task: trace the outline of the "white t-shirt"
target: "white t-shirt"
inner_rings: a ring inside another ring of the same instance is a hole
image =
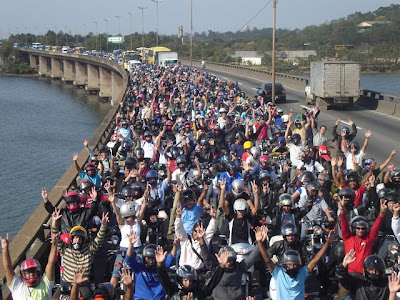
[[[178,185],[183,184],[184,184],[185,180],[185,174],[188,173],[186,179],[188,178],[192,178],[194,177],[194,173],[193,169],[187,170],[187,169],[183,172],[180,171],[180,169],[178,169],[174,171],[171,176],[171,180],[176,182]]]
[[[297,167],[299,169],[300,169],[304,166],[306,171],[309,171],[313,173],[314,175],[316,172],[316,171],[320,173],[324,170],[324,167],[317,161],[311,161],[311,163],[309,164],[305,164],[302,160]]]
[[[144,152],[144,158],[148,158],[152,160],[154,155],[154,151],[155,141],[148,142],[144,140],[142,140],[141,143],[141,147],[143,148]]]
[[[140,229],[140,225],[135,220],[135,224],[131,226],[132,225],[125,224],[124,226],[120,227],[121,236],[120,247],[128,248],[129,244],[129,237],[132,231],[138,237],[140,237],[141,230]],[[137,242],[132,246],[134,247],[140,247],[142,244],[140,238],[139,238]]]
[[[52,289],[55,281],[50,281],[44,273],[40,282],[36,287],[32,288],[25,284],[22,279],[18,276],[14,276],[10,286],[8,286],[12,294],[12,298],[15,300],[50,300],[52,297]]]
[[[352,153],[349,151],[345,153],[344,154],[346,158],[346,169],[350,170],[354,170],[354,167],[352,157]],[[361,149],[359,153],[355,155],[357,164],[360,166],[362,166],[362,159],[365,155],[365,154]]]
[[[290,161],[293,163],[291,164],[297,168],[300,168],[298,167],[302,161],[301,160],[301,155],[303,152],[303,147],[300,145],[296,145],[292,143],[287,144],[287,146],[289,148],[290,154]]]

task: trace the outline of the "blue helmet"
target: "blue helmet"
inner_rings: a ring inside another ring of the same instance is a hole
[[[155,170],[149,170],[146,175],[146,178],[148,182],[152,185],[156,184],[157,182],[158,176],[158,172]]]

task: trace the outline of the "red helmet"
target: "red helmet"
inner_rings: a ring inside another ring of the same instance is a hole
[[[23,261],[20,268],[20,272],[21,278],[29,287],[33,287],[37,286],[40,282],[42,269],[40,263],[35,259],[29,259]],[[36,272],[35,276],[32,278],[27,279],[27,272],[31,270],[35,270]]]
[[[269,156],[267,155],[262,155],[260,158],[260,163],[264,163],[263,162],[267,163],[269,160]]]
[[[91,189],[94,185],[92,181],[88,179],[83,179],[80,184],[80,188],[81,192],[83,190]]]

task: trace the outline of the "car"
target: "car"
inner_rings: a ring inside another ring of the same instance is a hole
[[[258,90],[258,95],[263,97],[265,101],[272,101],[272,83],[262,83]],[[286,91],[282,85],[283,84],[275,82],[275,101],[280,102],[286,102]]]

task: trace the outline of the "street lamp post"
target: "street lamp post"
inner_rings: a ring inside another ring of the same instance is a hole
[[[131,15],[131,19],[130,20],[131,22],[130,27],[131,37],[130,41],[131,39],[130,44],[130,49],[133,50],[133,16],[134,12],[133,11],[128,13]]]
[[[121,16],[116,16],[116,17],[118,20],[118,36],[120,36],[120,20]],[[120,43],[118,43],[118,49],[120,49]]]
[[[272,84],[271,99],[274,104],[275,102],[275,36],[276,18],[276,0],[273,0],[273,32],[272,51]]]
[[[156,46],[158,46],[159,42],[159,3],[163,1],[161,0],[151,0],[151,1],[156,3],[157,18],[156,22],[157,26],[156,33]]]
[[[104,20],[106,23],[106,52],[108,55],[108,25],[109,19],[104,19]]]
[[[190,25],[191,29],[190,44],[190,65],[192,68],[193,62],[193,0],[191,0],[190,10],[191,8],[190,17]]]
[[[95,44],[96,48],[95,48],[97,52],[98,48],[97,39],[98,38],[97,34],[98,36],[97,31],[97,26],[98,22],[96,21],[94,22],[95,26]]]
[[[138,7],[138,9],[142,10],[142,51],[143,53],[144,45],[144,9],[148,8],[146,7]]]
[[[87,39],[86,28],[86,24],[83,24],[84,28],[85,42],[85,48],[87,48]]]

